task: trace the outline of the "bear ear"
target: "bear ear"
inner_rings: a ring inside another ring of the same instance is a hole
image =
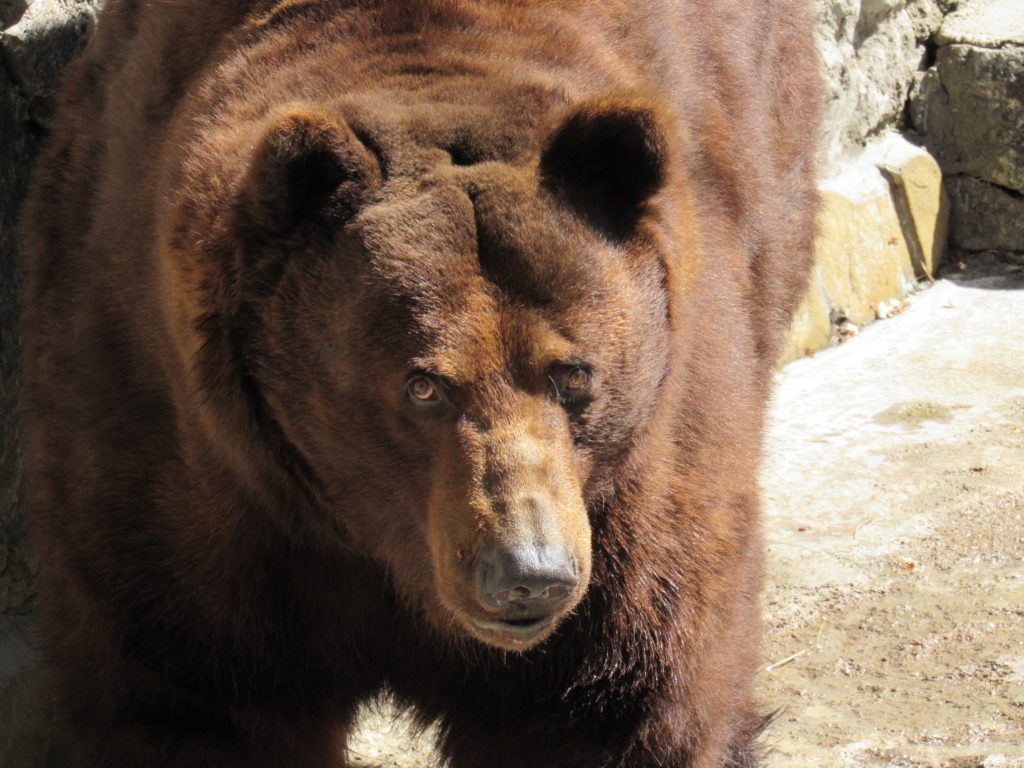
[[[633,99],[606,99],[585,103],[573,109],[551,136],[541,156],[541,174],[545,183],[589,220],[598,229],[617,237],[623,237],[633,229],[642,212],[644,204],[664,185],[667,156],[665,137],[655,109],[648,103]]]
[[[251,235],[263,238],[276,238],[292,236],[309,227],[318,228],[333,222],[350,218],[380,182],[380,167],[375,157],[341,119],[311,111],[293,110],[272,118],[256,144],[242,187],[240,203],[242,223]]]

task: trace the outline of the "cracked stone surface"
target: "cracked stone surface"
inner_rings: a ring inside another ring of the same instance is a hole
[[[935,65],[917,80],[909,109],[911,119],[923,142],[939,162],[947,177],[946,186],[952,202],[952,241],[955,246],[970,249],[1024,249],[1024,236],[1019,225],[1024,207],[1024,19],[1024,4],[1017,0],[971,0],[946,17],[934,40],[938,46]]]
[[[937,34],[936,41],[939,45],[958,43],[984,47],[1003,47],[1009,45],[1024,45],[1024,4],[1016,0],[969,0],[946,18]]]
[[[827,95],[826,110],[818,157],[824,172],[829,173],[844,159],[857,152],[872,137],[897,126],[902,115],[911,83],[924,58],[924,48],[917,43],[918,32],[903,0],[828,0],[819,4],[817,36],[826,82]]]
[[[996,250],[1024,250],[1024,195],[983,181],[967,175],[959,175],[946,178],[945,185],[952,202],[950,229],[951,244],[955,247],[973,251]]]
[[[922,87],[922,94],[926,101],[919,113],[922,122],[918,126],[928,147],[937,158],[947,174],[969,174],[993,184],[1024,192],[1024,45],[994,49],[955,44],[939,48],[936,68],[927,74]]]

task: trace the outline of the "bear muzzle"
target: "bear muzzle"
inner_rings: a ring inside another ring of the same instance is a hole
[[[580,575],[576,560],[565,547],[551,545],[496,545],[485,548],[476,559],[474,576],[475,598],[485,612],[471,619],[475,629],[493,644],[529,647],[544,638],[553,624],[575,603],[580,585]]]
[[[543,418],[545,409],[560,415],[548,402],[522,404],[517,415],[483,427],[471,422],[462,428],[459,446],[442,454],[452,460],[437,469],[427,527],[439,596],[464,631],[479,641],[495,647],[522,652],[543,642],[582,600],[590,580],[591,534],[587,510],[580,491],[571,439],[565,420]]]
[[[481,605],[495,616],[491,623],[507,624],[511,627],[525,628],[542,622],[546,623],[559,612],[575,591],[579,583],[579,574],[575,559],[564,547],[544,545],[512,546],[493,545],[482,552],[478,558],[475,576],[476,596]]]

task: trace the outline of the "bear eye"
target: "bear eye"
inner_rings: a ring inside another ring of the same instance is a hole
[[[415,374],[407,380],[406,387],[406,391],[409,398],[413,403],[420,405],[428,405],[436,403],[441,400],[441,396],[438,385],[431,377],[425,374]]]
[[[554,396],[564,404],[572,404],[583,400],[590,389],[593,379],[593,375],[589,366],[578,364],[555,365],[550,374],[550,380],[553,384]]]
[[[584,389],[589,385],[591,378],[590,372],[583,368],[577,367],[572,370],[565,378],[565,389],[571,391],[579,391]]]

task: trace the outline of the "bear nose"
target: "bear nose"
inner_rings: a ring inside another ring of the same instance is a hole
[[[578,574],[575,561],[565,548],[557,546],[518,546],[506,547],[494,545],[484,550],[479,557],[477,572],[477,591],[482,604],[488,609],[501,611],[513,619],[527,615],[533,617],[547,614],[569,598],[578,584]]]

